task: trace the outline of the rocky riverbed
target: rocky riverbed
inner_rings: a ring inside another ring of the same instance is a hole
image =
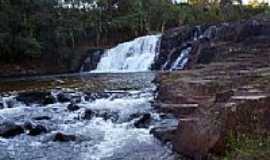
[[[0,109],[0,159],[7,160],[52,159],[57,160],[61,159],[88,160],[125,159],[135,160],[152,159],[157,159],[164,160],[177,158],[176,154],[172,151],[170,145],[163,144],[156,139],[150,132],[152,128],[164,125],[177,125],[177,120],[169,116],[163,116],[157,113],[151,106],[154,96],[155,86],[151,83],[154,77],[155,73],[138,73],[136,74],[100,74],[96,75],[92,74],[54,76],[41,78],[11,79],[2,81],[1,90]],[[11,85],[18,83],[22,84],[17,86]]]
[[[253,19],[248,21],[244,21],[240,23],[226,24],[224,28],[232,28],[221,34],[224,38],[218,38],[208,41],[209,45],[201,44],[193,55],[200,55],[191,60],[192,65],[187,65],[189,70],[179,72],[161,73],[155,80],[158,87],[158,93],[155,103],[155,107],[162,113],[170,113],[179,119],[178,126],[174,128],[170,127],[164,127],[158,136],[161,140],[172,142],[175,150],[187,157],[197,160],[204,159],[221,159],[225,156],[228,159],[265,159],[269,159],[269,152],[270,116],[270,90],[269,86],[270,82],[270,45],[269,18],[259,20]],[[173,42],[178,40],[185,33],[175,32],[166,36]],[[220,158],[212,158],[216,156]]]

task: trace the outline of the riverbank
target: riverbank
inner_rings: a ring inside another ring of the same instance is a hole
[[[270,134],[270,105],[270,90],[269,86],[270,82],[270,65],[269,26],[269,19],[268,18],[257,21],[253,19],[252,23],[257,25],[252,27],[251,23],[243,22],[243,26],[235,29],[240,32],[224,32],[223,36],[229,36],[229,38],[214,39],[209,47],[199,47],[195,55],[206,55],[211,54],[211,61],[204,63],[193,63],[189,70],[169,73],[161,73],[156,80],[158,87],[158,93],[155,106],[161,113],[172,114],[179,119],[178,127],[174,128],[169,127],[167,131],[157,132],[156,135],[160,140],[172,142],[175,150],[181,154],[196,160],[205,159],[229,159],[233,160],[254,159],[261,159],[266,160],[269,156],[269,148],[268,141]],[[210,58],[210,56],[205,56],[206,58]]]

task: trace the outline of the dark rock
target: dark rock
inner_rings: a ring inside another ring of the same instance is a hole
[[[25,130],[30,130],[34,128],[34,126],[31,122],[27,121],[28,122],[25,122],[23,126]]]
[[[20,126],[14,123],[15,122],[8,121],[6,121],[0,124],[0,136],[6,138],[10,138],[18,135],[24,133],[24,129]]]
[[[19,93],[17,97],[16,96],[16,100],[17,100],[26,104],[27,105],[36,104],[34,103],[39,104],[45,105],[50,104],[52,104],[56,102],[56,101],[53,96],[52,96],[50,92],[43,92],[35,91],[33,92],[29,92]]]
[[[59,93],[57,96],[57,98],[58,102],[65,103],[66,102],[70,102],[72,98],[71,97],[69,94],[65,93]]]
[[[15,100],[11,99],[9,100],[7,100],[6,103],[7,108],[13,108],[16,103]]]
[[[96,69],[97,65],[100,60],[103,53],[104,53],[104,49],[91,49],[87,51],[87,57],[84,57],[84,59],[80,68],[80,71],[83,72],[90,71]]]
[[[231,90],[227,91],[221,93],[217,93],[216,96],[215,102],[218,103],[224,103],[228,101],[234,94],[235,93]]]
[[[158,139],[162,142],[165,143],[169,141],[172,141],[174,138],[176,132],[176,128],[174,127],[157,127],[152,129],[151,128],[150,134],[152,134]]]
[[[76,141],[77,137],[74,135],[62,134],[64,133],[59,132],[55,134],[53,140],[53,141],[58,142],[65,142]]]
[[[4,105],[3,102],[0,102],[0,109],[4,109]]]
[[[83,120],[91,120],[95,114],[95,112],[94,112],[90,109],[86,109],[83,114],[82,117]]]
[[[145,113],[141,118],[134,123],[134,126],[137,128],[145,128],[149,127],[151,120],[151,114],[147,113]]]
[[[33,120],[38,120],[36,121],[44,120],[48,120],[52,119],[48,116],[40,116],[38,117],[34,117]]]
[[[73,103],[70,103],[67,107],[68,110],[72,112],[79,110],[81,108],[79,106]]]
[[[36,125],[38,126],[32,127],[29,131],[29,135],[34,136],[35,136],[39,135],[43,133],[47,133],[48,132],[46,127],[45,127],[41,125]]]

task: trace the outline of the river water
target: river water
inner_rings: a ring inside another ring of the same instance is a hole
[[[98,74],[88,73],[69,75],[47,76],[16,79],[9,79],[1,80],[0,84],[1,96],[0,100],[4,104],[4,108],[0,110],[0,121],[11,121],[22,126],[28,123],[35,125],[43,125],[47,130],[47,132],[34,136],[29,135],[27,131],[14,137],[8,138],[0,138],[0,160],[173,160],[177,159],[176,155],[171,149],[169,144],[163,144],[149,132],[154,127],[162,125],[177,125],[177,121],[170,117],[160,116],[151,105],[154,100],[156,87],[152,82],[155,77],[155,73],[148,72],[146,73],[129,73],[107,74]],[[64,102],[57,101],[52,104],[45,105],[33,103],[26,104],[17,100],[16,97],[20,92],[49,92],[57,99],[59,95],[64,93],[66,96],[76,98],[76,104],[80,108],[75,111],[69,111],[66,107],[72,103],[70,101]],[[75,140],[64,142],[55,141],[54,138],[57,133],[76,136]],[[150,122],[139,127],[135,125],[145,115],[151,115]],[[95,113],[93,117],[86,119],[85,115],[89,110]],[[40,120],[36,117],[48,117]]]

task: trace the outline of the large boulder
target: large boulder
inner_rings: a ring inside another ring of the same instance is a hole
[[[52,96],[50,92],[34,91],[32,92],[27,92],[19,93],[17,97],[16,96],[16,100],[17,100],[26,104],[27,105],[35,104],[39,104],[43,105],[52,104],[56,102],[55,98]]]

